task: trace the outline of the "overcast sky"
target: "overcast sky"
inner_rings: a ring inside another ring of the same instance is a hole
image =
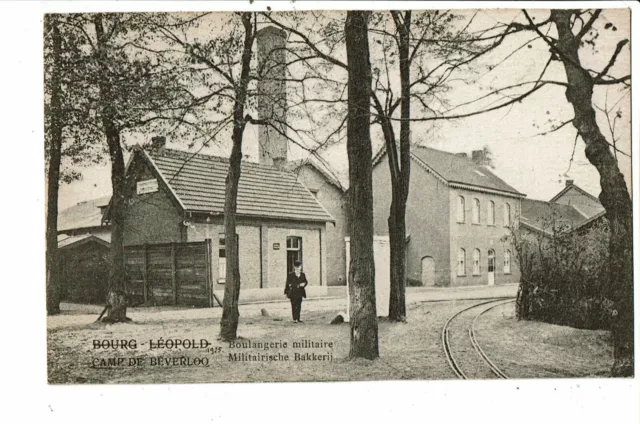
[[[554,123],[564,122],[574,115],[565,98],[563,87],[551,86],[542,89],[520,104],[493,112],[469,118],[432,124],[413,124],[413,141],[450,152],[468,152],[488,146],[494,154],[495,173],[518,190],[532,198],[548,200],[564,186],[566,179],[573,179],[577,185],[597,196],[600,190],[598,173],[584,156],[584,143],[578,138],[573,159],[570,167],[576,131],[570,124],[552,134],[538,135],[549,130]],[[451,103],[456,104],[475,98],[490,86],[495,88],[512,83],[535,79],[544,66],[549,55],[548,48],[543,41],[537,40],[510,57],[505,62],[501,61],[532,35],[513,36],[493,53],[477,64],[478,74],[464,76],[473,80],[474,84],[453,83],[450,92]],[[605,11],[599,20],[601,26],[610,21],[618,31],[600,29],[600,36],[595,50],[585,52],[581,59],[593,69],[602,69],[620,39],[629,37],[629,12],[625,9],[611,9]],[[111,193],[108,165],[82,169],[83,179],[60,188],[60,207],[65,208],[81,201]],[[616,87],[608,85],[609,89],[598,87],[594,96],[594,103],[601,107],[610,106],[622,97],[615,110],[621,109],[622,118],[618,120],[615,131],[620,149],[630,153],[630,98]],[[510,22],[518,11],[485,9],[477,13],[473,23],[478,29],[497,22]],[[323,156],[336,168],[344,173],[347,166],[345,145],[341,145],[326,151]],[[257,132],[249,127],[245,137],[245,152],[251,160],[257,160]],[[617,76],[629,73],[630,53],[625,47],[613,72]],[[564,71],[558,62],[552,62],[546,78],[564,81]],[[629,186],[631,161],[619,154],[619,163]],[[611,139],[606,120],[602,114],[598,120],[607,139]],[[375,149],[383,143],[378,129],[374,127],[372,131]],[[213,154],[228,155],[228,146],[223,145],[209,150]],[[490,72],[481,71],[486,64],[504,62]],[[291,148],[290,157],[295,158],[305,155],[299,149]],[[535,15],[544,19],[549,12],[540,9]],[[171,140],[171,147],[184,148],[177,140]],[[144,140],[128,138],[130,143]],[[469,17],[475,12],[469,10],[465,15]]]

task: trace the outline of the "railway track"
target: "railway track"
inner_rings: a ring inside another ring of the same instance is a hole
[[[497,307],[516,300],[512,298],[508,299],[500,298],[474,304],[457,312],[449,318],[443,327],[441,337],[445,356],[450,367],[456,376],[461,379],[484,379],[495,378],[508,379],[507,375],[493,362],[489,358],[478,342],[475,333],[475,326],[480,316]]]

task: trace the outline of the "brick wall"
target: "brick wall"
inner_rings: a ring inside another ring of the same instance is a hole
[[[447,285],[449,280],[449,209],[448,187],[425,170],[414,161],[412,161],[411,177],[409,195],[407,202],[406,224],[407,234],[410,238],[407,247],[407,279],[422,283],[422,271],[423,258],[432,257],[435,265],[434,285]],[[373,171],[374,205],[374,230],[376,235],[388,235],[388,226],[387,222],[391,198],[391,186],[387,159],[385,156],[375,167]]]
[[[236,230],[238,235],[239,251],[239,260],[241,283],[242,288],[252,289],[261,287],[260,225],[237,225]],[[213,252],[212,259],[213,284],[215,289],[224,287],[224,275],[220,275],[219,252],[219,241],[220,235],[224,234],[224,228],[221,217],[213,222],[209,223],[201,222],[193,222],[187,229],[186,233],[187,237],[187,241],[202,241],[209,237],[212,241],[212,248]]]
[[[185,241],[184,234],[183,218],[179,209],[165,186],[158,180],[158,192],[137,195],[136,185],[138,181],[147,180],[155,178],[151,171],[143,160],[138,155],[130,167],[130,177],[127,182],[126,193],[127,202],[125,211],[124,228],[124,245],[135,245],[147,243],[164,243]]]
[[[450,241],[449,237],[448,196],[448,187],[413,161],[412,166],[410,191],[407,206],[407,232],[410,237],[407,253],[407,278],[416,281],[423,281],[422,270],[423,258],[432,257],[435,267],[434,284],[439,286],[446,285],[450,267],[448,256]]]
[[[516,222],[520,212],[520,200],[516,198],[467,190],[458,188],[451,188],[450,200],[451,244],[450,254],[451,270],[450,282],[452,286],[483,285],[488,285],[488,258],[489,250],[493,249],[495,253],[495,269],[494,278],[495,284],[518,283],[520,275],[517,263],[515,249],[508,242],[500,241],[503,237],[508,235],[510,231],[504,224],[504,206],[508,203],[511,209],[511,223]],[[464,249],[466,253],[465,276],[459,276],[457,270],[458,257],[460,248]],[[463,223],[459,223],[457,218],[458,196],[463,196],[465,200],[465,219]],[[479,225],[472,223],[473,207],[474,199],[478,199],[480,203]],[[480,272],[474,276],[473,267],[473,256],[475,248],[480,251]],[[506,250],[511,250],[511,273],[505,273],[503,268]],[[488,206],[490,201],[494,201],[495,209],[495,225],[491,225],[488,219],[489,215]]]

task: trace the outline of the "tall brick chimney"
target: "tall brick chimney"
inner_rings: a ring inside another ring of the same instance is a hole
[[[258,138],[259,148],[259,162],[263,164],[281,167],[286,163],[288,142],[286,136],[286,106],[287,98],[285,78],[286,74],[285,64],[286,56],[284,49],[286,45],[286,32],[273,26],[267,26],[256,33],[258,61],[258,70],[261,77],[258,82],[258,110],[259,118],[271,120],[272,124],[277,127],[282,134],[267,125],[260,125]]]

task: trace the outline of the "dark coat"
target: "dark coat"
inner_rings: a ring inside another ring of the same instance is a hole
[[[304,273],[302,271],[299,277],[296,277],[295,272],[293,272],[288,274],[285,288],[284,293],[289,298],[306,298],[306,292],[305,287],[307,286],[308,282]]]

